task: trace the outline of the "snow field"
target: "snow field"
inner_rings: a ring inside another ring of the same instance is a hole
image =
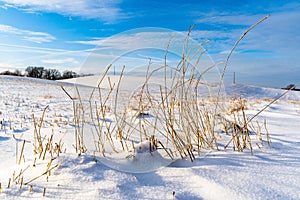
[[[257,147],[256,143],[260,144],[255,135],[250,135],[253,139],[253,155],[248,151],[240,152],[234,151],[231,146],[224,150],[221,145],[220,150],[203,150],[199,156],[195,151],[196,159],[192,163],[188,158],[175,160],[167,166],[141,173],[124,172],[124,170],[108,167],[107,160],[101,161],[101,157],[89,152],[78,155],[74,147],[75,143],[72,102],[59,86],[63,85],[72,94],[76,93],[70,84],[11,77],[4,77],[0,76],[0,118],[1,122],[0,139],[0,179],[2,190],[0,194],[1,199],[70,199],[80,199],[84,198],[95,199],[299,199],[300,181],[300,155],[300,139],[299,130],[300,118],[299,114],[300,106],[298,93],[292,92],[271,106],[258,116],[256,120],[267,120],[267,126],[271,139],[271,147],[264,139],[264,146]],[[269,103],[271,98],[280,94],[282,90],[236,85],[231,85],[226,88],[228,95],[242,94],[246,101],[247,108],[246,112],[249,116],[254,115],[262,108]],[[41,130],[44,146],[53,134],[53,144],[61,142],[62,148],[59,158],[54,152],[54,159],[49,167],[59,166],[51,171],[50,176],[45,175],[38,177],[48,168],[51,157],[49,150],[46,154],[45,159],[34,159],[39,156],[34,154],[34,119],[38,122],[47,106]],[[20,188],[20,180],[12,181],[9,189],[7,186],[10,178],[19,174],[22,168],[23,184],[37,177],[37,179]],[[24,139],[26,141],[20,165],[16,164],[19,160],[16,154],[20,155]],[[91,89],[81,86],[80,90],[89,93]],[[221,140],[228,141],[226,134],[220,134]],[[46,188],[45,195],[43,198],[44,188]],[[125,163],[126,168],[131,165]],[[16,143],[19,148],[16,152]],[[36,167],[32,167],[35,162]]]

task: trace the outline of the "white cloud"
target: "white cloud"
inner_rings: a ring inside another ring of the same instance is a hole
[[[108,23],[112,23],[120,19],[124,18],[128,18],[128,15],[122,13],[121,9],[117,6],[121,0],[75,0],[71,1],[65,0],[46,0],[48,1],[42,0],[39,1],[35,0],[0,0],[3,2],[29,12],[39,12],[39,11],[56,13],[68,16],[76,16],[86,18],[97,18],[104,21]]]
[[[14,68],[14,65],[10,63],[4,62],[0,62],[0,69],[5,69],[6,70],[12,68]]]
[[[111,48],[119,50],[127,50],[152,48],[157,49],[165,50],[167,47],[170,39],[171,39],[170,46],[172,48],[180,48],[180,52],[181,52],[186,34],[185,32],[180,32],[162,28],[143,28],[139,29],[134,29],[106,38],[95,38],[91,40],[74,41],[72,42],[80,44],[97,46],[97,48],[105,49],[106,48]],[[189,42],[193,45],[192,41]],[[194,45],[198,45],[197,41],[196,44]]]
[[[14,27],[6,25],[0,24],[0,32],[8,33],[15,34],[19,34],[18,29]]]
[[[50,55],[55,54],[53,55],[62,54],[70,54],[74,53],[83,54],[85,55],[88,54],[94,50],[92,49],[76,50],[58,49],[41,47],[31,46],[18,45],[14,45],[8,44],[0,43],[0,51],[9,52],[21,52],[26,53],[24,52],[30,53],[45,54]]]
[[[24,71],[27,66],[41,66],[57,68],[60,70],[70,69],[72,70],[79,69],[85,61],[87,57],[91,54],[92,49],[85,49],[81,50],[71,51],[67,49],[58,49],[38,47],[32,46],[16,45],[2,44],[0,42],[0,71],[9,70],[20,69]]]
[[[224,13],[211,13],[204,15],[206,17],[202,17],[196,20],[196,23],[202,24],[200,23],[213,24],[218,24],[225,25],[223,24],[230,25],[251,25],[255,23],[256,21],[264,16],[263,14],[247,15],[232,15]]]
[[[53,36],[47,33],[41,32],[37,32],[26,30],[20,29],[12,26],[1,24],[0,25],[0,32],[9,34],[20,35],[23,40],[25,40],[36,43],[50,42],[55,40],[56,38]]]
[[[52,59],[42,60],[43,63],[50,64],[64,64],[68,63],[77,64],[79,63],[76,59],[72,58],[66,58],[64,59]]]
[[[142,29],[135,29],[107,38],[95,38],[91,40],[81,41],[74,41],[72,42],[83,44],[97,46],[87,59],[82,68],[82,70],[87,70],[99,72],[99,70],[104,70],[104,68],[110,64],[113,64],[119,70],[124,65],[126,66],[126,70],[136,69],[137,66],[141,66],[145,69],[151,57],[152,67],[157,65],[160,66],[164,63],[164,58],[168,44],[171,38],[169,49],[168,47],[167,63],[173,66],[177,65],[182,57],[182,52],[185,43],[186,33],[184,32],[178,32],[167,29],[159,28],[144,28]],[[200,50],[200,42],[191,39],[189,42],[189,47],[199,47],[188,55],[194,54],[190,61],[191,63],[195,63],[195,61],[201,53],[201,67],[205,68],[212,65],[211,59],[200,52],[204,52],[204,49]]]
[[[273,14],[270,18],[260,25],[248,36],[248,40],[245,45],[255,48],[260,47],[263,49],[270,49],[276,51],[287,50],[290,52],[288,53],[299,52],[299,47],[300,37],[299,33],[300,25],[300,12],[282,12]]]
[[[300,15],[299,11],[293,11],[287,10],[285,11],[275,12],[265,21],[249,32],[244,39],[240,42],[231,58],[227,69],[229,76],[232,76],[232,71],[236,72],[240,82],[245,83],[258,84],[262,84],[270,86],[284,86],[283,82],[284,76],[288,77],[292,80],[293,74],[299,74],[299,66],[298,68],[300,49],[299,50],[300,36],[298,32],[300,28]],[[217,50],[217,54],[211,54],[215,61],[225,60],[230,50],[236,41],[241,35],[250,25],[246,19],[243,25],[241,20],[237,14],[237,22],[235,23],[232,17],[221,19],[224,16],[218,16],[213,20],[217,23],[228,19],[227,24],[236,25],[238,24],[247,26],[243,29],[239,28],[237,29],[233,28],[226,30],[220,30],[217,36],[215,37],[220,39],[213,42],[211,48]],[[264,79],[261,83],[254,82],[259,78]],[[212,36],[217,33],[210,32]],[[205,19],[202,21],[209,21],[209,19]],[[255,20],[258,21],[259,17]]]
[[[248,33],[238,46],[235,53],[251,52],[267,53],[271,53],[276,57],[289,54],[289,56],[299,54],[299,49],[300,35],[297,33],[300,28],[300,15],[299,11],[289,10],[281,11],[273,12],[269,18],[261,24],[260,24]],[[221,12],[223,13],[209,13],[205,16],[199,17],[197,22],[209,24],[211,26],[216,27],[212,30],[196,30],[192,32],[191,36],[199,40],[206,38],[212,41],[207,46],[209,52],[216,54],[226,53],[230,51],[234,44],[247,28],[254,24],[264,16],[260,14],[254,15],[246,15],[232,14]]]
[[[157,28],[156,32],[154,27],[148,29],[137,29],[126,32],[107,38],[95,38],[90,40],[74,41],[72,42],[80,44],[96,46],[96,49],[103,49],[103,51],[114,49],[123,51],[144,48],[151,48],[165,50],[171,37],[175,34],[175,38],[172,39],[171,43],[170,50],[174,50],[178,53],[182,53],[181,52],[187,32],[185,31],[180,32]],[[235,29],[230,31],[214,30],[194,30],[191,32],[190,43],[191,46],[199,46],[201,43],[209,41],[207,45],[206,43],[203,47],[208,50],[208,53],[220,53],[229,52],[231,48],[239,37],[246,29]]]

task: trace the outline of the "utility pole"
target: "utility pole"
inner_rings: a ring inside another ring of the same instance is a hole
[[[235,71],[233,74],[233,84],[237,83],[236,82]]]

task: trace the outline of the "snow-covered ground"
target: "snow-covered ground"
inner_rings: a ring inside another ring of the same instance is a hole
[[[267,119],[267,126],[271,139],[271,147],[266,144],[259,148],[255,145],[253,155],[249,152],[236,152],[231,148],[216,150],[206,151],[199,156],[195,153],[196,158],[193,163],[188,159],[175,160],[167,166],[159,168],[154,171],[141,173],[125,172],[111,168],[101,162],[93,154],[86,154],[78,155],[75,150],[75,143],[72,100],[61,90],[61,84],[71,94],[76,93],[71,83],[56,82],[5,76],[0,76],[0,183],[0,199],[134,199],[300,199],[300,134],[299,130],[300,118],[300,92],[290,92],[280,100],[273,104],[258,116],[254,121]],[[227,96],[241,97],[247,99],[247,114],[254,115],[274,98],[282,94],[283,90],[241,85],[226,85]],[[44,156],[33,153],[35,143],[34,134],[35,130],[41,131],[44,143],[50,140],[53,133],[52,144],[60,144],[60,156],[55,152],[46,152]],[[38,125],[45,109],[41,130],[37,124],[34,129],[34,120]],[[81,86],[80,90],[89,93],[91,88]],[[127,85],[137,86],[128,80]],[[50,173],[45,173],[49,168],[53,168]],[[21,153],[23,144],[25,150]],[[51,160],[50,153],[55,159]],[[81,84],[85,81],[76,81]]]

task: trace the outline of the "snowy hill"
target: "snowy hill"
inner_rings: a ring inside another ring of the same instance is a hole
[[[266,98],[273,99],[278,97],[285,92],[286,92],[286,90],[271,88],[265,88],[261,87],[244,85],[240,84],[227,84],[225,88],[226,92],[231,96],[233,96],[245,98],[250,98],[254,99],[257,98],[261,99],[262,98]],[[290,91],[281,98],[281,99],[290,100],[294,100],[298,101],[300,98],[300,92],[298,91]]]
[[[220,150],[203,150],[200,155],[195,152],[195,159],[192,163],[188,158],[173,160],[169,165],[160,167],[153,171],[134,173],[134,165],[130,166],[133,170],[129,172],[117,170],[89,152],[78,155],[75,150],[74,119],[72,101],[61,88],[61,84],[71,95],[75,95],[76,91],[71,83],[79,83],[83,85],[90,85],[98,82],[90,77],[59,82],[6,76],[0,76],[0,161],[0,199],[38,199],[42,198],[49,199],[210,199],[300,199],[300,136],[299,132],[300,116],[300,92],[292,91],[259,115],[257,120],[267,120],[267,128],[271,138],[271,146],[255,144],[253,148],[253,156],[249,151],[238,152],[230,148],[224,149],[221,145]],[[274,98],[282,94],[284,90],[241,85],[226,85],[225,89],[228,96],[245,98],[247,102],[247,114],[254,115]],[[39,143],[35,136],[39,134],[43,135],[41,143],[45,145],[41,154],[34,153]],[[126,79],[124,88],[133,88],[137,86],[136,80]],[[88,94],[93,90],[88,87],[77,86],[83,94]],[[91,84],[82,84],[88,80]],[[152,166],[151,161],[147,165]]]

